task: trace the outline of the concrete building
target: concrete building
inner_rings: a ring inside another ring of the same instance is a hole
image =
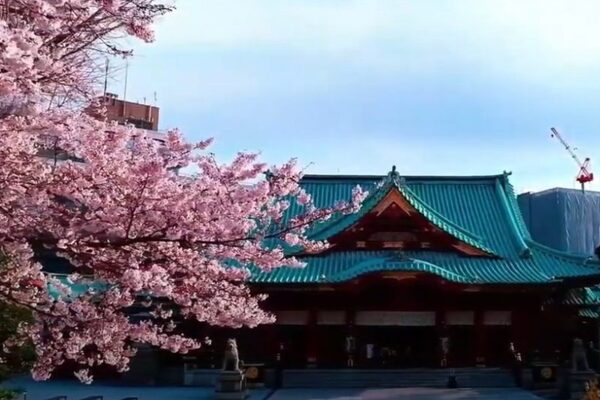
[[[159,108],[155,106],[118,99],[118,95],[111,93],[106,93],[103,97],[102,102],[106,109],[107,120],[116,121],[121,124],[131,124],[138,128],[153,131],[158,131],[159,117]]]

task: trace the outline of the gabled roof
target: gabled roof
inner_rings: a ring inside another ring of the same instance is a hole
[[[309,236],[314,239],[324,240],[348,228],[371,210],[392,188],[400,191],[406,200],[435,226],[459,240],[496,257],[468,257],[446,252],[418,251],[400,253],[392,251],[369,251],[363,250],[336,252],[335,249],[325,254],[305,257],[306,268],[283,268],[267,273],[256,272],[251,279],[258,283],[333,283],[346,281],[365,274],[382,271],[412,271],[430,273],[454,282],[466,284],[553,284],[564,281],[583,282],[600,282],[600,263],[542,246],[531,239],[517,205],[516,198],[507,173],[491,176],[400,176],[393,170],[388,176],[305,176],[300,185],[311,194],[317,207],[328,207],[341,200],[350,200],[352,189],[357,185],[370,192],[358,213],[344,216],[340,215],[309,230]],[[288,219],[301,211],[294,203],[289,211]]]
[[[346,215],[337,215],[324,223],[316,226],[309,233],[309,237],[314,240],[326,240],[334,235],[339,233],[350,227],[365,215],[372,211],[387,194],[394,190],[398,191],[409,204],[431,223],[438,228],[453,237],[469,245],[486,253],[493,255],[493,251],[486,245],[482,238],[472,233],[446,217],[422,200],[406,183],[404,178],[400,177],[394,168],[390,173],[371,189],[368,196],[364,201],[361,208],[357,213]]]

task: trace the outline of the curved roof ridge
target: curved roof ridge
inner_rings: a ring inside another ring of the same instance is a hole
[[[415,271],[429,273],[450,281],[461,283],[476,283],[471,277],[465,276],[427,261],[411,258],[396,260],[390,259],[390,257],[382,256],[361,261],[344,270],[340,271],[329,278],[333,280],[339,280],[343,281],[367,274],[376,272],[395,271]],[[381,268],[382,263],[387,268]]]
[[[509,206],[518,229],[520,233],[524,239],[531,239],[531,236],[517,202],[517,198],[515,194],[513,185],[510,182],[506,176],[505,176],[503,181],[507,199],[508,200]]]
[[[437,218],[450,225],[461,233],[480,243],[483,247],[487,247],[480,242],[483,240],[480,236],[473,233],[467,229],[456,223],[447,217],[440,213],[417,195],[416,193],[406,186],[398,187],[398,188],[408,200],[412,199],[416,201],[421,207],[426,208],[428,212],[432,213]],[[491,250],[488,251],[493,253]],[[415,205],[411,203],[411,205]]]
[[[505,176],[505,174],[498,174],[494,175],[410,175],[402,175],[402,178],[410,182],[450,182],[461,183],[484,182],[491,183],[496,180]],[[358,181],[366,183],[375,183],[385,179],[388,175],[368,175],[350,174],[346,175],[334,174],[307,174],[302,177],[301,182],[317,184],[320,183],[329,183],[333,181],[343,182],[348,181]]]
[[[405,185],[405,177],[400,177],[394,168],[390,173],[381,180],[363,202],[360,210],[356,213],[348,215],[340,214],[337,216],[333,217],[322,225],[315,228],[315,231],[310,233],[310,238],[314,240],[324,240],[331,236],[336,234],[350,226],[363,216],[374,208],[389,192],[393,188],[397,189],[409,203],[413,207],[431,223],[448,234],[465,243],[493,256],[498,255],[484,243],[482,238],[476,235],[453,221],[439,212],[433,207],[420,198],[417,194]]]
[[[433,180],[431,181],[440,180],[457,180],[461,181],[478,180],[494,180],[506,176],[506,173],[501,174],[485,175],[468,175],[464,176],[458,175],[403,175],[402,178],[409,180]],[[363,175],[359,174],[307,174],[302,177],[302,181],[315,180],[365,180],[378,181],[386,178],[386,175],[371,175],[367,174]]]
[[[383,197],[387,193],[380,190],[386,185],[384,184],[373,189],[362,202],[360,210],[355,213],[349,214],[345,214],[339,213],[333,216],[328,220],[320,224],[316,225],[312,231],[308,233],[309,238],[313,240],[324,240],[333,235],[350,226],[373,208]]]
[[[456,273],[440,266],[431,262],[423,260],[412,258],[413,263],[414,263],[426,265],[436,270],[443,271],[446,275],[447,276],[451,275],[457,277],[459,277],[471,283],[475,283],[477,279],[474,279],[471,277]],[[444,277],[444,276],[437,274],[436,275]],[[457,280],[453,280],[457,282],[459,281]]]
[[[595,260],[593,256],[589,256],[584,254],[575,254],[556,249],[542,244],[531,239],[525,240],[530,246],[536,250],[542,251],[549,255],[557,257],[571,261],[576,261],[580,262],[584,266],[590,265],[594,265],[600,268],[600,260],[596,259]]]
[[[514,213],[510,206],[509,200],[506,194],[505,189],[498,178],[495,184],[496,192],[501,203],[501,206],[508,220],[511,233],[516,246],[518,247],[520,256],[523,257],[528,257],[531,255],[531,251],[526,242],[518,223],[515,219]],[[502,180],[506,183],[506,175],[503,175]]]

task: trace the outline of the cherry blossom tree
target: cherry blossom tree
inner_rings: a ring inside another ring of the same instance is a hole
[[[94,97],[93,72],[98,66],[98,55],[129,54],[115,44],[121,35],[131,35],[146,41],[152,40],[151,22],[171,9],[152,0],[0,0],[0,300],[32,311],[36,321],[20,326],[18,336],[4,344],[8,350],[27,341],[34,345],[37,357],[33,370],[34,378],[47,379],[56,367],[68,361],[79,366],[76,374],[83,382],[91,382],[90,368],[105,364],[125,372],[138,344],[148,344],[181,354],[200,346],[199,342],[178,332],[177,321],[191,319],[219,326],[238,327],[273,322],[273,317],[259,308],[263,296],[252,292],[246,284],[251,269],[268,271],[278,267],[303,265],[289,253],[308,253],[325,248],[328,244],[309,240],[306,233],[310,226],[335,214],[354,212],[366,194],[357,188],[347,202],[319,210],[299,184],[302,173],[293,160],[280,166],[267,167],[255,154],[239,153],[231,163],[220,163],[207,149],[211,142],[187,143],[177,130],[168,133],[161,144],[137,130],[94,119],[78,108],[55,99],[67,97],[79,105]],[[70,285],[45,272],[36,255],[35,248],[45,248],[67,259],[74,268],[68,282],[89,287],[84,293],[72,294]],[[141,300],[153,317],[139,322],[129,318],[128,309]],[[58,149],[67,157],[51,162],[39,152]],[[176,172],[182,168],[198,171],[192,176],[182,177]],[[290,218],[286,213],[293,202],[297,203],[299,212]]]

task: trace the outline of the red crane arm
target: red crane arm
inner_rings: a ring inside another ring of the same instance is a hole
[[[584,165],[579,158],[574,152],[570,146],[566,142],[555,128],[551,128],[552,134],[552,136],[557,138],[569,153],[578,165],[579,167],[586,170],[589,163],[589,159],[586,159],[585,162],[586,164]]]
[[[561,143],[578,165],[580,169],[578,174],[576,180],[581,183],[582,190],[584,190],[585,183],[593,181],[594,176],[590,169],[590,158],[586,158],[583,163],[570,146],[566,142],[555,128],[551,128],[552,133],[551,137],[556,137]]]

